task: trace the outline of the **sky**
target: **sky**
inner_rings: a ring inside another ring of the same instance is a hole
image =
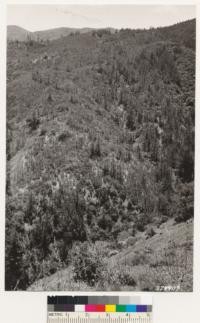
[[[120,29],[121,28],[145,28],[171,25],[175,23],[195,18],[195,6],[187,5],[172,6],[166,5],[92,5],[14,5],[8,5],[7,12],[7,25],[17,25],[31,31],[43,30],[60,27],[82,28],[84,27],[99,28],[112,27]]]

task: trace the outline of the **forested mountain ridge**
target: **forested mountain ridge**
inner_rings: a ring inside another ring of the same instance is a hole
[[[63,27],[51,29],[36,31],[32,31],[32,32],[15,25],[8,25],[7,28],[7,40],[10,41],[29,41],[31,40],[40,42],[45,41],[49,41],[57,39],[62,37],[66,37],[71,34],[80,33],[87,33],[92,31],[96,29],[90,28],[80,28],[82,29],[77,28],[73,28]],[[113,32],[116,31],[112,28],[107,28],[107,30]]]
[[[7,173],[6,254],[6,289],[25,289],[39,279],[50,275],[63,268],[72,267],[74,281],[84,282],[93,288],[101,282],[106,281],[105,289],[126,287],[138,289],[138,265],[152,274],[155,268],[160,269],[153,286],[145,285],[141,289],[154,289],[162,282],[167,268],[174,265],[174,261],[180,259],[176,274],[169,274],[167,285],[178,280],[182,290],[192,289],[192,226],[187,229],[188,223],[193,216],[194,144],[195,94],[195,19],[169,27],[146,30],[133,30],[125,29],[112,33],[108,30],[97,30],[82,34],[77,33],[49,42],[34,41],[30,39],[25,42],[9,42],[7,52]],[[138,241],[157,238],[161,225],[173,222],[178,227],[176,234],[182,237],[181,230],[187,231],[188,240],[160,242],[156,264],[154,247],[149,251],[136,248]],[[112,280],[108,273],[112,272],[109,260],[123,254],[127,245],[135,252],[132,263],[122,265]],[[180,264],[187,253],[187,263]],[[184,271],[184,277],[179,277],[179,271]],[[163,253],[165,248],[172,254]]]

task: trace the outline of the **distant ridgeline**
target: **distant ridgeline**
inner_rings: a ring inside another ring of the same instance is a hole
[[[173,290],[192,291],[194,149],[195,92],[195,19],[164,28],[152,28],[148,30],[112,29],[95,30],[62,28],[32,33],[15,26],[8,26],[7,71],[7,154],[6,217],[6,289],[11,290],[29,289],[80,290],[154,290],[164,285],[171,286]]]
[[[10,41],[20,41],[25,42],[29,40],[36,41],[41,41],[54,40],[59,38],[68,36],[69,35],[86,33],[90,32],[94,32],[98,29],[88,28],[80,28],[82,29],[76,28],[72,28],[64,27],[46,30],[40,31],[31,32],[24,29],[18,26],[12,25],[8,25],[7,30],[7,40]],[[112,33],[116,32],[114,28],[106,28],[104,29],[100,29],[98,30],[108,31]]]

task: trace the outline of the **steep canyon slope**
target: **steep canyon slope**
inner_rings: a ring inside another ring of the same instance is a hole
[[[171,286],[187,291],[192,289],[193,208],[194,154],[195,87],[195,19],[168,27],[145,30],[135,30],[123,29],[115,32],[108,30],[94,30],[84,33],[75,33],[50,41],[39,40],[9,41],[7,51],[7,160],[6,243],[6,289],[26,289],[34,283],[33,289],[93,289],[106,289],[154,290],[162,285]],[[58,282],[57,273],[61,273],[62,279]],[[47,281],[36,284],[48,275]],[[70,283],[65,282],[70,271]],[[51,275],[56,282],[52,288]]]

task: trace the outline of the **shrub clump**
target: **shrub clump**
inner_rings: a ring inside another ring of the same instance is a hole
[[[94,139],[91,143],[90,148],[90,158],[94,158],[101,157],[101,153],[102,155],[101,149],[100,138],[98,137],[94,142]]]
[[[39,117],[38,117],[36,113],[33,113],[30,118],[29,117],[26,121],[28,126],[31,131],[33,131],[37,129],[40,123]]]
[[[107,267],[102,273],[103,278],[102,283],[105,286],[103,287],[108,287],[112,289],[119,290],[121,289],[121,286],[130,286],[135,287],[136,285],[135,277],[134,276],[131,267],[126,265],[120,265],[120,266],[116,264],[116,265],[109,268]]]
[[[73,267],[74,273],[74,280],[77,281],[81,280],[87,283],[91,286],[95,285],[95,283],[101,279],[101,273],[104,266],[103,259],[102,255],[100,253],[96,247],[96,246],[91,244],[87,242],[82,243],[74,244],[70,253],[69,257]]]
[[[58,141],[63,142],[67,140],[67,139],[71,137],[71,133],[69,131],[66,131],[62,132],[60,135],[59,133],[58,140]]]
[[[155,230],[151,227],[149,227],[146,231],[146,238],[150,238],[154,236],[156,234]]]

